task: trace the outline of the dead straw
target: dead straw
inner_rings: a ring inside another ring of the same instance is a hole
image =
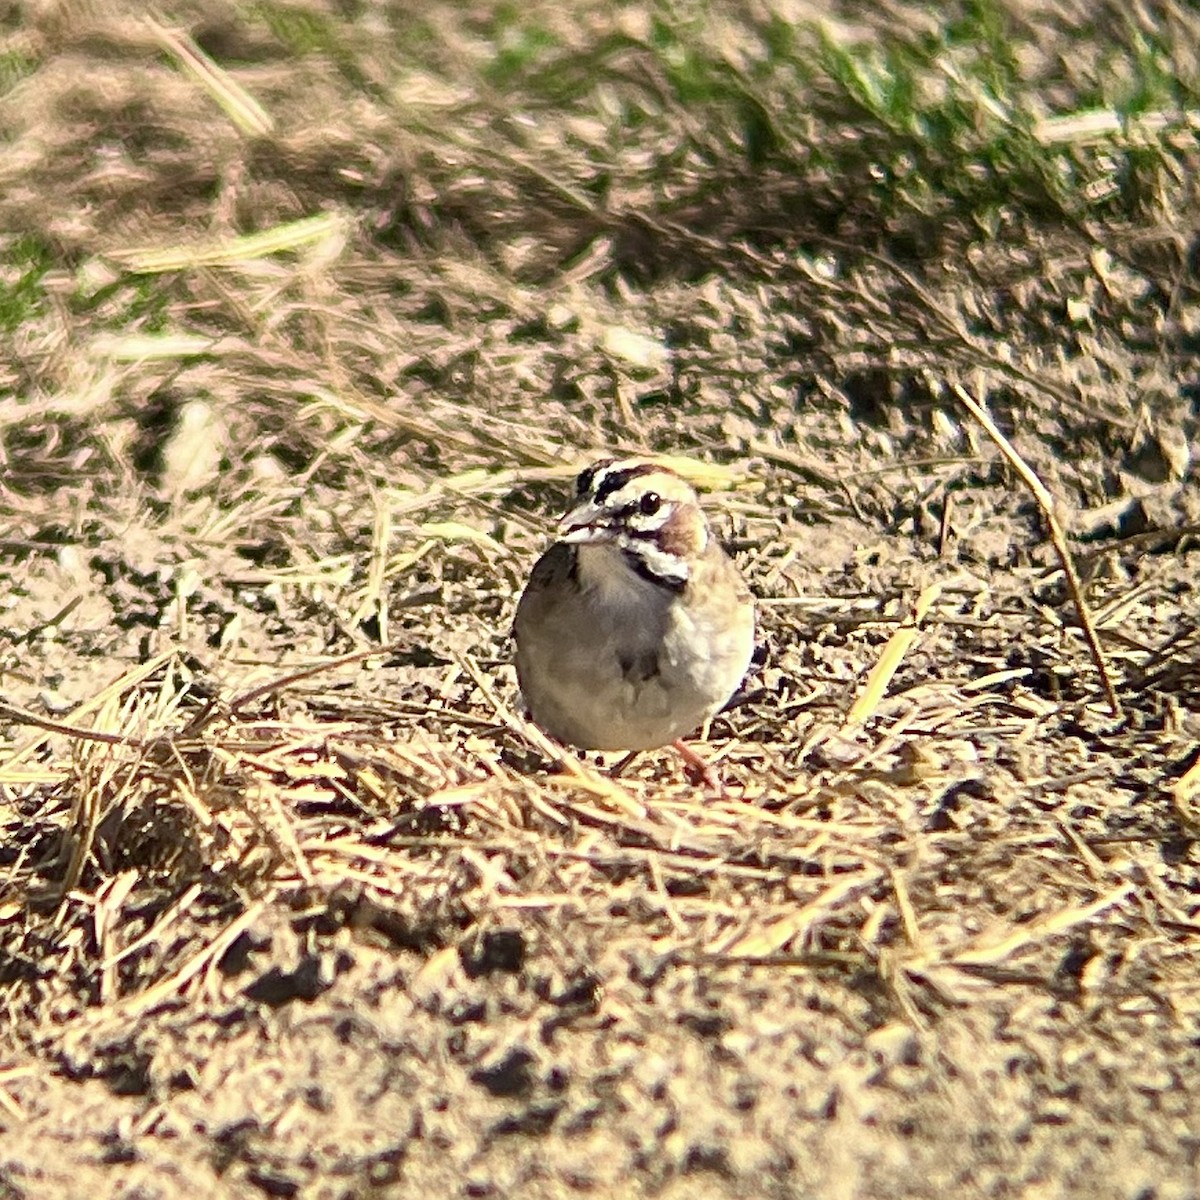
[[[985,408],[958,383],[950,383],[950,390],[985,430],[1032,493],[1044,516],[1054,548],[1064,572],[1081,627],[1103,684],[1113,717],[1121,717],[1122,710],[1099,639],[1095,630],[1072,557],[1067,546],[1064,532],[1056,514],[1056,501],[1037,475],[997,426]]]

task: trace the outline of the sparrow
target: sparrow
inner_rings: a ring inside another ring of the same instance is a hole
[[[578,474],[573,504],[559,523],[559,537],[535,564],[517,607],[513,629],[517,677],[532,719],[555,739],[584,750],[639,751],[674,743],[693,765],[704,761],[680,742],[726,704],[747,672],[754,646],[754,601],[741,573],[713,535],[693,489],[676,473],[642,458],[622,458],[597,461]]]

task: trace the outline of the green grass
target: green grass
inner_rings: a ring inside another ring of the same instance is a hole
[[[873,213],[880,228],[908,218],[962,217],[985,236],[1001,227],[1000,211],[1016,206],[1038,220],[1124,219],[1157,204],[1163,187],[1174,188],[1181,152],[1169,144],[1130,146],[1120,132],[1097,145],[1043,139],[1042,121],[1100,108],[1113,113],[1119,129],[1139,117],[1196,108],[1196,88],[1174,68],[1168,30],[1122,24],[1094,33],[1090,58],[1056,71],[1038,56],[1029,31],[1017,28],[1004,6],[992,0],[955,5],[940,27],[908,31],[894,26],[863,36],[832,24],[790,24],[775,15],[756,23],[708,5],[652,5],[644,36],[615,30],[584,48],[569,44],[537,13],[502,4],[484,25],[475,60],[453,59],[515,108],[602,120],[611,126],[614,101],[631,144],[638,144],[684,115],[689,148],[718,174],[741,171],[789,175],[818,189],[817,175]],[[679,164],[672,158],[639,167],[648,176],[668,180]]]
[[[73,290],[62,292],[73,316],[88,323],[93,330],[120,333],[136,331],[141,334],[163,333],[170,327],[171,285],[158,278],[121,275],[106,280],[98,286],[91,285],[84,274],[78,274]],[[32,328],[46,319],[50,302],[47,280],[53,274],[66,274],[67,268],[49,242],[30,234],[10,240],[0,248],[0,333],[11,335],[24,328]]]
[[[47,300],[43,281],[47,272],[54,264],[53,256],[47,244],[33,236],[21,236],[0,247],[0,331],[11,333],[38,319],[44,309]]]
[[[11,48],[0,49],[0,97],[5,95],[35,71],[41,61],[27,50]]]

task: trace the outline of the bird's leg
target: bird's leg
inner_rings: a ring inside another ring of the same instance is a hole
[[[671,743],[683,760],[685,777],[692,786],[698,786],[702,784],[719,797],[724,795],[724,787],[717,768],[710,764],[698,753],[680,739]],[[632,751],[620,759],[607,773],[610,779],[617,779],[643,751]]]
[[[717,769],[681,739],[677,739],[672,744],[684,761],[684,772],[689,782],[694,786],[698,786],[702,783],[719,797],[724,795],[725,790]]]
[[[638,756],[642,752],[636,750],[630,752],[621,758],[608,772],[609,777],[615,779],[619,777],[625,770]]]

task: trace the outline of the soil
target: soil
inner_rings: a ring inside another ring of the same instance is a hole
[[[48,10],[29,26],[43,63],[8,103],[0,223],[60,256],[41,299],[13,331],[1,402],[0,1000],[0,1197],[870,1197],[1021,1196],[1183,1200],[1200,1195],[1200,861],[1194,841],[1200,752],[1200,486],[1193,458],[1200,418],[1188,340],[1200,308],[1172,246],[1111,232],[1127,259],[1101,261],[1082,233],[1025,225],[965,267],[934,249],[914,267],[874,249],[821,271],[781,194],[731,191],[721,221],[759,220],[757,242],[656,211],[635,185],[607,231],[561,213],[538,145],[487,157],[495,127],[467,105],[456,143],[422,130],[377,93],[352,115],[339,102],[350,74],[265,54],[265,31],[223,9],[184,24],[275,116],[270,139],[244,139],[129,11],[64,21]],[[670,750],[645,754],[616,781],[607,756],[563,759],[521,718],[508,635],[515,599],[581,464],[607,452],[675,455],[757,594],[760,644],[744,687],[701,739],[726,785],[719,798],[691,785]],[[142,272],[139,247],[179,250],[323,213],[329,225],[302,251]],[[1077,603],[1026,469],[1049,491],[1081,589]],[[986,406],[1011,457],[954,389]]]

